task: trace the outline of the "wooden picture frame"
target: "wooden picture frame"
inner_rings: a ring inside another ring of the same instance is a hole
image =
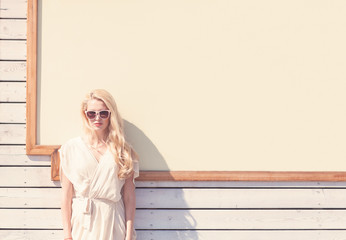
[[[46,155],[51,157],[51,178],[54,182],[59,180],[59,163],[60,163],[58,151],[61,145],[37,145],[37,54],[38,6],[37,0],[28,0],[27,43],[27,108],[26,119],[27,123],[26,152],[29,155]],[[284,172],[252,171],[141,171],[139,181],[346,181],[346,172]]]

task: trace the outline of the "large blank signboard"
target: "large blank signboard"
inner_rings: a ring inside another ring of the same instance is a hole
[[[112,93],[125,120],[127,138],[141,156],[141,170],[159,171],[205,173],[235,174],[234,180],[240,179],[251,180],[251,174],[264,177],[268,174],[279,176],[276,180],[292,180],[290,172],[302,180],[310,173],[327,173],[331,181],[345,178],[346,160],[346,2],[342,0],[321,1],[317,0],[298,0],[288,1],[266,0],[107,0],[96,1],[88,0],[39,0],[37,15],[37,61],[36,146],[59,146],[69,139],[81,134],[80,103],[87,92],[96,88],[103,88]]]

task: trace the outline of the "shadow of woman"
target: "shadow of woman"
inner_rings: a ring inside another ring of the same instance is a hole
[[[195,230],[197,226],[196,220],[190,210],[193,206],[186,202],[184,191],[184,185],[179,182],[168,182],[151,181],[147,182],[138,182],[136,185],[137,205],[136,224],[137,235],[139,240],[151,240],[174,239],[195,240],[199,239],[198,234]],[[124,128],[127,141],[130,143],[139,155],[141,170],[162,171],[169,171],[168,165],[163,156],[151,140],[138,128],[133,124],[125,120],[124,123]]]
[[[162,155],[150,139],[138,128],[133,124],[125,120],[124,121],[124,128],[126,140],[130,143],[138,154],[140,159],[140,166],[142,170],[153,170],[168,171],[169,169],[167,163]]]

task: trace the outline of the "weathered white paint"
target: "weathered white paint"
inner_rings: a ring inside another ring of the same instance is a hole
[[[44,166],[50,166],[51,162],[50,161],[50,157],[48,156],[37,156],[18,154],[0,154],[0,165],[5,166],[17,166],[21,165],[28,166],[35,166],[39,165]]]
[[[25,19],[0,19],[0,39],[26,39],[26,24],[27,24]]]
[[[3,240],[62,240],[63,238],[63,234],[62,230],[0,230],[0,239]]]
[[[0,145],[0,156],[3,155],[13,154],[14,155],[21,155],[25,154],[25,146],[14,146],[4,145]]]
[[[186,208],[201,209],[205,208],[222,209],[230,208],[234,209],[241,208],[251,208],[255,209],[274,208],[346,208],[346,189],[258,189],[179,189],[175,188],[171,189],[166,188],[162,189],[137,189],[136,193],[138,201],[137,207],[142,208]]]
[[[26,126],[23,124],[19,125],[13,124],[0,124],[0,144],[25,144],[25,130]]]
[[[20,62],[0,61],[0,81],[25,81],[26,79],[26,62]]]
[[[0,60],[26,60],[26,41],[12,40],[0,40],[0,50],[1,48],[0,55]]]
[[[238,240],[266,240],[270,239],[291,240],[346,240],[346,231],[338,230],[340,231],[310,231],[312,230],[302,231],[297,230],[291,231],[276,231],[278,230],[270,231],[221,231],[171,231],[172,230],[164,231],[155,231],[147,230],[149,231],[137,230],[137,235],[139,240],[216,240],[227,240],[231,239]],[[5,240],[21,240],[25,239],[30,240],[61,240],[63,237],[62,230],[0,230],[0,239]]]
[[[139,240],[145,239],[156,240],[175,240],[179,239],[184,240],[267,240],[271,239],[276,240],[319,240],[346,240],[346,231],[303,231],[279,231],[273,230],[275,231],[137,231],[137,233]]]
[[[0,175],[2,179],[6,179],[6,181],[0,181],[0,187],[24,187],[28,186],[33,187],[53,187],[60,186],[60,182],[54,182],[50,180],[50,167],[0,167]]]
[[[0,18],[26,18],[27,16],[27,1],[25,0],[1,0],[0,11]]]
[[[346,224],[346,210],[154,210],[140,209],[136,211],[135,229],[231,229],[246,229],[250,230],[257,229],[297,229],[328,229],[333,230],[344,229]],[[59,209],[0,209],[0,228],[29,228],[52,229],[61,228],[61,214]]]
[[[61,204],[61,188],[0,188],[0,206],[3,208],[60,208]]]
[[[17,104],[9,103],[0,103],[0,123],[25,123],[26,121],[26,117],[25,113],[26,109],[26,104],[24,103]]]
[[[137,204],[137,208],[148,209],[173,209],[177,208],[182,209],[257,209],[320,209],[324,208],[333,209],[346,208],[346,189],[247,189],[187,189],[167,188],[163,189],[141,188],[136,188]],[[6,208],[59,208],[60,204],[61,188],[0,188],[0,206]]]
[[[26,100],[26,83],[24,82],[0,82],[0,102],[25,102]]]

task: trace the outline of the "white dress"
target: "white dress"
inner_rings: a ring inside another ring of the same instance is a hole
[[[125,181],[118,178],[118,168],[113,155],[109,150],[97,161],[81,137],[77,137],[68,141],[59,149],[60,155],[61,168],[63,172],[73,185],[75,193],[73,197],[71,222],[72,226],[72,236],[74,240],[124,240],[126,231],[125,220],[125,211],[121,191]],[[138,177],[139,173],[138,161],[134,161],[134,178]]]

